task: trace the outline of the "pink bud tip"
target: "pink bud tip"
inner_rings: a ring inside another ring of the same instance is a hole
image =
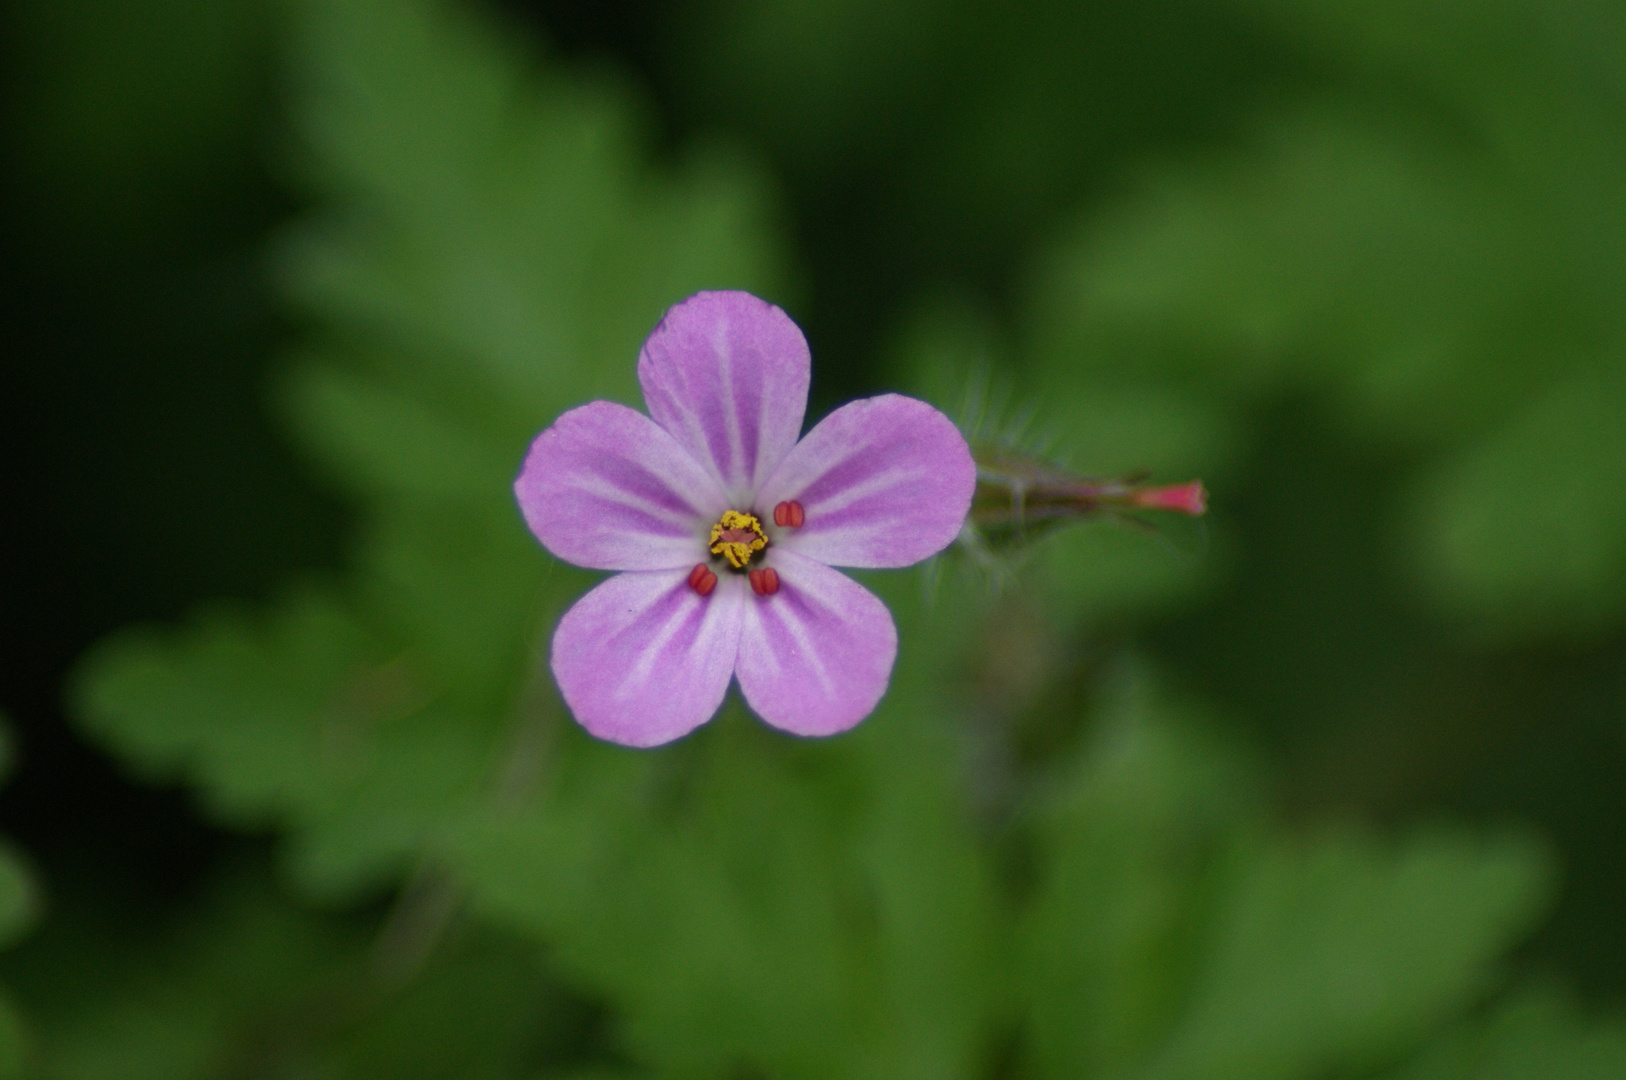
[[[1196,516],[1205,513],[1207,493],[1200,480],[1182,484],[1143,489],[1134,492],[1131,498],[1131,504],[1139,508],[1169,510]]]

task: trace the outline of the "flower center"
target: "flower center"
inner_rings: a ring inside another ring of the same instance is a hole
[[[767,538],[758,519],[753,515],[731,510],[724,513],[718,523],[711,528],[709,548],[712,555],[722,557],[736,570],[746,568],[753,555],[767,547]]]

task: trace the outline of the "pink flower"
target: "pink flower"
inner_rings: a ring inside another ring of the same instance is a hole
[[[567,412],[535,439],[514,486],[530,530],[553,555],[581,567],[622,571],[591,590],[566,613],[553,635],[551,664],[560,689],[578,721],[597,737],[632,746],[655,746],[684,736],[714,715],[734,678],[752,709],[771,725],[799,735],[829,735],[851,728],[872,711],[886,690],[897,649],[896,628],[884,603],[834,567],[905,567],[939,552],[957,536],[969,508],[977,472],[967,444],[951,420],[922,401],[890,394],[852,402],[834,411],[799,441],[810,377],[810,354],[800,331],[782,310],[744,292],[706,292],[674,306],[646,340],[637,366],[649,416],[617,403],[598,400]]]

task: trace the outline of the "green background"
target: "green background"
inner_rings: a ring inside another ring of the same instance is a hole
[[[1565,1080],[1626,1074],[1626,13],[1607,2],[1222,0],[1008,4],[982,0],[710,0],[612,5],[355,0],[10,0],[0,44],[7,553],[0,604],[6,780],[0,806],[0,1078],[1099,1077],[1105,1080]],[[601,396],[636,404],[636,348],[668,305],[701,288],[747,288],[787,308],[813,346],[813,418],[856,396],[895,389],[934,401],[976,437],[1088,475],[1206,481],[1211,514],[1146,531],[1104,519],[862,580],[893,608],[902,646],[890,693],[850,735],[806,742],[765,729],[735,700],[694,737],[650,753],[594,744],[569,720],[543,663],[552,622],[595,577],[553,562],[523,530],[506,489],[528,440],[566,407]]]

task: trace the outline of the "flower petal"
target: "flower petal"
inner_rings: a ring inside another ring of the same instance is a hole
[[[800,442],[758,493],[757,506],[768,508],[788,499],[800,502],[804,512],[803,526],[770,534],[774,544],[830,565],[874,568],[907,566],[935,554],[951,543],[965,523],[976,481],[976,467],[966,442],[952,421],[927,403],[899,395],[884,395],[849,403],[827,416]]]
[[[772,473],[796,443],[804,416],[810,375],[810,355],[803,334],[782,310],[745,292],[702,292],[672,307],[646,341],[639,357],[638,372],[649,414],[699,460],[710,464],[738,510],[742,509],[762,480]]]
[[[563,696],[579,723],[596,737],[628,746],[651,747],[677,739],[710,719],[721,705],[733,673],[748,589],[740,579],[728,574],[709,597],[702,598],[689,587],[685,570],[622,573],[606,580],[582,597],[562,618],[553,636],[551,666]]]
[[[736,671],[741,689],[752,709],[767,723],[797,735],[828,736],[850,728],[871,713],[886,690],[897,649],[897,634],[890,612],[879,599],[850,578],[818,562],[787,552],[774,550],[769,559],[779,574],[779,590],[768,596],[745,595]]]
[[[688,569],[704,554],[706,529],[728,505],[727,496],[704,468],[659,425],[635,410],[616,403],[598,400],[565,413],[534,440],[513,489],[529,528],[552,554],[569,563],[595,569],[625,570]]]

